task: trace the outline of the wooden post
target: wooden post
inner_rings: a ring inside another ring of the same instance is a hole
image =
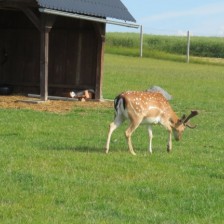
[[[142,59],[143,53],[143,28],[141,24],[140,29],[140,56]]]
[[[190,57],[190,33],[188,30],[187,35],[187,63],[189,63]]]
[[[45,26],[41,32],[41,48],[40,65],[40,96],[41,100],[46,101],[47,101],[48,97],[48,65],[49,47],[49,32],[47,28]]]
[[[100,24],[100,22],[97,26],[98,30],[98,43],[97,56],[97,60],[96,77],[95,94],[95,98],[96,100],[100,100],[103,99],[102,92],[102,87],[103,73],[104,57],[105,39],[105,34],[106,26],[104,23]]]
[[[52,27],[54,19],[54,17],[45,14],[41,14],[41,33],[40,52],[40,96],[41,100],[46,101],[47,101],[48,97],[48,72],[49,52],[49,33]]]

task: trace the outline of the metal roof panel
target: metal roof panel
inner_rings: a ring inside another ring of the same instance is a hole
[[[120,0],[62,0],[37,0],[39,6],[45,8],[63,11],[68,12],[76,13],[93,16],[106,18],[107,17],[113,18],[126,21],[136,22],[136,21],[133,16],[132,16],[128,10]]]

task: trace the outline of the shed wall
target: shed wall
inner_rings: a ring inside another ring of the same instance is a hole
[[[96,84],[97,60],[97,52],[99,42],[94,23],[80,20],[63,17],[57,17],[50,33],[49,58],[49,94],[56,95],[62,95],[63,93],[72,89],[84,89],[88,88],[95,89]],[[22,12],[18,11],[0,10],[0,83],[4,83],[11,84],[15,86],[16,91],[24,93],[35,93],[39,94],[40,90],[40,33],[26,16]]]
[[[24,86],[30,86],[39,84],[39,62],[40,52],[39,43],[40,45],[39,31],[35,29],[33,25],[26,17],[23,13],[11,11],[6,11],[2,10],[0,14],[0,79],[0,83],[5,83],[15,85],[16,88],[19,89]]]

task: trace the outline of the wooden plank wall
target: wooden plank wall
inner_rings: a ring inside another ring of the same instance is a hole
[[[39,82],[39,57],[40,53],[39,42],[39,33],[32,24],[26,17],[23,13],[4,11],[0,13],[0,57],[3,58],[5,54],[5,59],[4,63],[0,63],[0,83],[7,83],[12,84],[18,86],[26,86],[37,85]],[[18,16],[14,17],[15,13]]]
[[[57,17],[54,25],[50,33],[49,66],[49,94],[56,95],[60,95],[71,89],[81,89],[90,88],[94,89],[96,84],[97,58],[97,51],[99,42],[93,24],[89,22],[63,17]],[[15,85],[19,91],[34,93],[39,93],[40,71],[40,33],[26,16],[22,12],[1,10],[0,17],[0,83],[7,83]],[[7,60],[3,65],[1,62],[4,58],[5,52],[7,55]]]

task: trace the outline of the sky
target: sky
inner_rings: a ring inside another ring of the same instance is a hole
[[[224,0],[121,0],[135,19],[136,19],[136,23],[143,26],[143,32],[148,34],[167,35],[186,35],[188,30],[191,35],[198,36],[213,36],[224,37]],[[128,28],[112,25],[107,25],[107,32],[139,32],[139,29]]]

